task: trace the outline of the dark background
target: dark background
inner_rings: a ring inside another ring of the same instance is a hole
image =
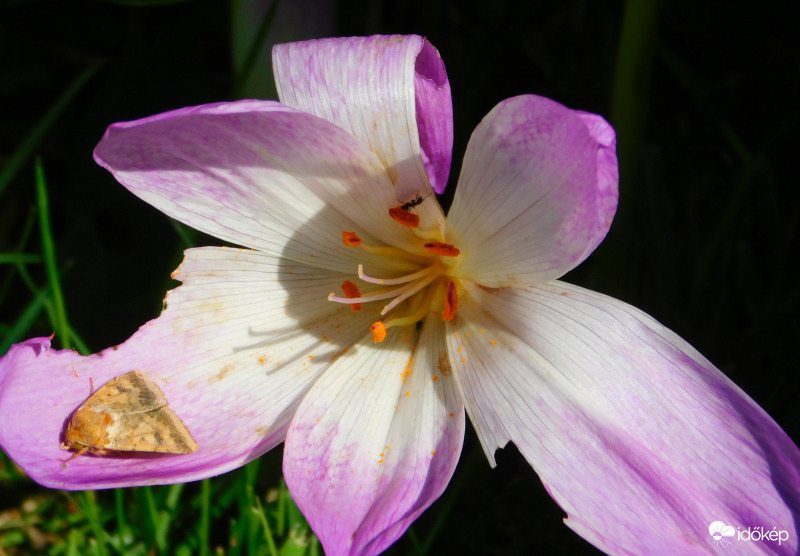
[[[798,285],[798,122],[800,29],[797,2],[768,0],[756,3],[680,0],[662,3],[585,0],[549,1],[380,1],[298,2],[282,1],[269,34],[271,41],[380,33],[424,34],[441,52],[452,84],[456,134],[451,185],[455,184],[466,142],[479,120],[500,100],[522,93],[543,94],[571,107],[603,114],[618,130],[621,177],[619,214],[605,243],[565,280],[613,295],[640,307],[687,339],[767,410],[795,441],[800,440]],[[269,4],[199,0],[151,6],[132,0],[126,2],[0,1],[0,161],[1,165],[81,72],[89,72],[87,81],[35,147],[46,173],[67,311],[72,325],[93,351],[122,342],[147,320],[157,316],[186,242],[165,216],[132,196],[92,161],[92,151],[109,123],[139,118],[182,106],[253,96],[269,98],[269,60],[262,56],[246,78],[242,76],[246,49]],[[498,455],[499,467],[491,471],[473,433],[469,430],[463,458],[449,491],[414,525],[424,531],[441,526],[433,553],[518,554],[589,553],[593,550],[561,523],[562,515],[513,446]],[[32,159],[28,159],[0,194],[0,252],[15,251],[36,203]],[[29,290],[0,266],[0,324],[13,322],[32,297]],[[25,336],[50,335],[53,327],[42,315]],[[21,250],[38,252],[39,236],[34,232]],[[402,539],[390,553],[407,554],[411,546]],[[203,245],[215,240],[189,232],[190,241]],[[44,273],[31,266],[31,273],[44,284]]]

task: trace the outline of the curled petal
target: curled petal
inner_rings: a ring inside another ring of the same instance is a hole
[[[739,548],[759,552],[796,554],[800,495],[800,451],[772,419],[725,376],[682,339],[640,311],[621,302],[568,284],[556,282],[525,290],[486,290],[470,287],[470,294],[463,297],[449,342],[450,352],[462,348],[454,362],[454,375],[488,457],[512,440],[538,473],[549,493],[569,515],[566,524],[602,550],[617,554],[669,553],[685,554],[714,552],[714,542],[708,526],[715,521],[741,528],[761,526],[787,531],[790,539],[781,546],[765,538]]]
[[[597,211],[596,218],[598,222],[608,221],[606,232],[616,211],[618,200],[619,167],[616,152],[616,138],[615,131],[605,119],[598,115],[584,112],[577,112],[578,115],[586,124],[592,137],[597,143]],[[596,234],[587,244],[585,251],[579,262],[588,257],[605,237],[605,232]]]
[[[167,294],[167,308],[160,317],[143,325],[127,342],[90,356],[81,356],[71,350],[52,350],[48,339],[34,339],[14,346],[0,361],[0,445],[35,481],[54,488],[77,489],[170,483],[210,477],[245,464],[281,442],[299,401],[320,374],[376,318],[376,314],[354,315],[349,309],[325,302],[325,295],[343,279],[335,273],[294,265],[259,252],[225,248],[190,249],[176,274],[185,284]],[[60,447],[66,423],[74,411],[101,385],[134,369],[139,371],[163,390],[170,408],[182,420],[200,447],[196,452],[184,455],[160,455],[129,453],[100,457],[85,455],[66,461],[71,454]]]
[[[281,102],[324,118],[367,142],[383,163],[396,188],[396,199],[404,201],[427,192],[429,186],[439,193],[445,189],[451,161],[453,136],[451,95],[443,61],[434,47],[423,38],[415,35],[376,36],[367,37],[333,38],[276,45],[273,50],[273,68]]]
[[[613,130],[601,117],[573,111],[551,100],[531,95],[507,99],[493,109],[476,128],[468,145],[456,195],[448,219],[454,235],[451,240],[464,252],[458,274],[490,287],[524,286],[557,278],[584,260],[606,235],[616,208],[617,196],[617,170]]]
[[[443,342],[443,325],[440,319],[428,319],[414,351],[413,327],[394,332],[377,348],[369,337],[330,367],[303,401],[287,434],[284,461],[284,475],[293,497],[320,539],[327,554],[367,555],[380,553],[402,534],[416,517],[440,495],[450,480],[461,451],[464,432],[464,409],[455,391]]]

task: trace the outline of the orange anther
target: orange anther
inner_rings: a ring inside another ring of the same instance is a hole
[[[449,321],[454,318],[457,310],[457,291],[454,282],[450,281],[447,286],[447,290],[445,300],[445,306],[442,312],[442,321]]]
[[[361,297],[360,291],[356,284],[352,282],[345,280],[342,284],[342,289],[345,295],[349,299],[357,298]],[[362,303],[351,304],[352,311],[359,311],[362,307]]]
[[[381,321],[377,321],[371,325],[370,329],[373,335],[373,339],[375,343],[379,343],[383,341],[387,334],[385,327]]]
[[[418,228],[420,220],[419,216],[400,206],[389,208],[389,214],[392,219],[405,226],[411,228]]]
[[[354,232],[341,231],[344,246],[356,247],[360,246],[362,242],[361,238]]]
[[[424,244],[424,248],[430,252],[443,256],[452,257],[458,256],[460,254],[460,250],[453,245],[439,242],[432,242]]]

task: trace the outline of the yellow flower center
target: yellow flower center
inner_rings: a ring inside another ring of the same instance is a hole
[[[343,297],[332,292],[328,297],[329,301],[348,304],[356,311],[365,303],[388,300],[381,311],[381,315],[390,317],[376,322],[370,327],[375,343],[383,341],[390,327],[412,325],[422,320],[431,312],[440,314],[442,319],[448,321],[454,318],[457,310],[457,281],[448,275],[453,259],[460,255],[460,251],[453,245],[435,240],[442,239],[438,232],[419,230],[419,216],[409,211],[422,201],[419,197],[414,201],[389,209],[389,216],[396,225],[402,225],[413,230],[425,255],[416,254],[396,247],[367,245],[355,232],[342,231],[342,239],[345,246],[363,249],[371,254],[380,256],[385,262],[385,268],[395,268],[412,269],[406,274],[389,278],[374,277],[366,274],[362,264],[358,265],[358,277],[362,282],[380,286],[362,295],[356,283],[346,280],[342,283]]]

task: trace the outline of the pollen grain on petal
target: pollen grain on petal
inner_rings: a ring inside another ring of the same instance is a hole
[[[341,231],[342,236],[343,244],[349,247],[357,247],[361,245],[362,241],[360,237],[354,232]]]
[[[450,244],[439,242],[428,242],[430,243],[425,243],[423,247],[428,251],[442,256],[451,257],[455,257],[460,254],[460,250],[454,246]]]
[[[389,216],[398,223],[410,228],[419,228],[420,218],[421,217],[400,206],[389,208]]]
[[[387,333],[384,325],[381,321],[377,321],[370,326],[370,331],[371,329],[373,335],[373,339],[375,343],[379,343],[383,341],[386,337]]]
[[[360,291],[357,285],[350,281],[346,280],[342,283],[342,289],[347,299],[352,299],[361,297]],[[352,311],[359,311],[362,307],[362,303],[356,303],[351,305]]]

